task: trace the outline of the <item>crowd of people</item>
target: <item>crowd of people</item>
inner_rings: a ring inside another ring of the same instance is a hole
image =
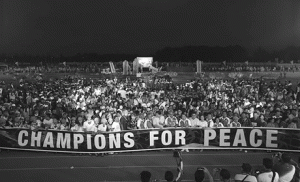
[[[55,130],[75,132],[86,132],[97,133],[114,131],[133,130],[156,128],[161,129],[173,127],[214,128],[225,127],[264,127],[287,128],[300,128],[300,83],[296,84],[290,81],[269,81],[261,79],[235,80],[214,80],[193,80],[184,84],[177,84],[164,78],[153,78],[149,80],[127,78],[95,80],[69,76],[59,79],[41,79],[31,82],[22,79],[16,83],[6,83],[2,82],[0,92],[0,128],[22,128],[34,130]],[[228,181],[231,177],[229,171],[224,169],[214,170],[213,175],[205,168],[198,168],[195,174],[195,181],[203,181],[205,175],[211,176],[218,173],[222,181]],[[242,164],[243,174],[234,176],[236,181],[263,181],[273,175],[260,175],[256,177],[249,175],[253,168],[248,164]],[[278,171],[273,182],[280,181],[290,181],[285,178],[285,174]],[[266,158],[264,162],[265,170],[269,170],[272,162]],[[282,162],[290,162],[283,155]],[[143,174],[149,177],[149,172]]]
[[[176,84],[163,78],[155,78],[146,81],[142,80],[118,79],[95,80],[67,77],[62,79],[48,80],[41,79],[35,82],[29,82],[22,80],[17,84],[3,83],[0,96],[0,127],[18,127],[32,129],[47,129],[80,132],[101,132],[155,128],[178,127],[266,127],[300,128],[300,123],[298,111],[300,107],[300,85],[295,85],[290,81],[283,82],[275,81],[269,82],[261,79],[251,80],[195,80],[185,84]]]
[[[58,64],[41,63],[38,65],[19,65],[19,64],[7,67],[0,68],[0,74],[2,72],[6,73],[10,72],[29,73],[65,73],[103,73],[104,70],[108,70],[108,72],[111,72],[110,67],[111,69],[109,62],[103,63],[67,63],[65,62]],[[265,72],[263,71],[272,72],[300,72],[300,64],[280,64],[272,63],[260,64],[230,63],[226,64],[222,63],[214,63],[204,62],[202,65],[202,71],[205,72]],[[163,71],[172,71],[172,68],[185,68],[190,69],[190,71],[196,72],[196,63],[194,62],[184,63],[186,62],[177,63],[159,62],[155,62],[153,66],[159,68],[161,67]],[[113,63],[116,70],[122,70],[123,63],[122,61]],[[130,61],[129,65],[132,67],[132,63]]]
[[[300,70],[300,66],[298,65],[283,66],[277,65],[262,66],[260,65],[234,65],[236,64],[228,65],[221,65],[223,64],[218,65],[214,65],[212,66],[208,64],[206,66],[205,64],[202,66],[203,70],[203,71],[208,72],[220,71],[220,72],[224,71],[241,72],[241,71],[246,72],[265,72],[263,71],[272,72],[299,72]]]
[[[290,154],[286,153],[279,153],[271,157],[273,158],[263,158],[261,167],[259,169],[255,169],[248,163],[243,163],[241,166],[241,172],[237,174],[232,175],[228,169],[217,168],[213,168],[212,173],[205,167],[200,167],[195,171],[194,176],[194,182],[201,182],[205,181],[214,182],[218,181],[223,182],[229,182],[233,181],[238,182],[299,182],[299,164],[293,160]],[[150,182],[153,178],[151,172],[147,171],[140,172],[141,182]],[[175,179],[174,174],[170,171],[166,171],[164,177],[165,181],[170,182],[174,182],[179,181]],[[156,179],[152,180],[157,182],[162,181]]]

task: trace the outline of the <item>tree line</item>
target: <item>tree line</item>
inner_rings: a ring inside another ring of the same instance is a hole
[[[14,64],[15,62],[24,63],[24,62],[34,64],[47,64],[61,62],[97,62],[122,61],[126,60],[131,61],[138,57],[154,57],[154,60],[160,62],[193,62],[199,60],[206,62],[221,62],[225,61],[230,62],[243,62],[247,61],[252,62],[274,62],[276,57],[280,61],[289,62],[293,59],[296,63],[300,58],[300,47],[290,46],[280,50],[270,52],[260,47],[258,48],[250,54],[248,50],[244,47],[237,45],[232,46],[228,46],[224,47],[217,46],[213,47],[207,46],[196,46],[174,47],[166,47],[162,49],[157,51],[153,54],[146,55],[134,54],[108,54],[86,53],[78,53],[72,56],[64,56],[62,55],[54,57],[49,55],[45,56],[36,56],[24,54],[0,54],[0,61],[9,64]]]

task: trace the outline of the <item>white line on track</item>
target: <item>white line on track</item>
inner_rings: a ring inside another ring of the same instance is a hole
[[[82,169],[115,169],[132,168],[174,168],[174,165],[170,166],[115,166],[91,167],[78,167],[74,166],[74,168],[68,167],[62,167],[44,168],[20,168],[4,169],[0,169],[0,171],[20,171],[37,170],[65,170]],[[205,165],[205,167],[240,167],[241,165],[242,164],[238,164],[234,165]],[[191,167],[198,167],[201,165],[184,165],[184,168]],[[252,166],[259,166],[262,164],[252,164]]]
[[[80,158],[95,157],[94,153],[90,156],[67,156],[69,155],[63,156],[59,156],[61,155],[55,156],[35,156],[13,157],[0,157],[0,160],[15,159],[37,159],[46,158],[44,159],[51,158]],[[183,154],[183,156],[230,156],[235,155],[233,156],[244,155],[266,155],[269,153],[247,153],[247,154],[240,152],[242,153],[228,154],[221,154],[223,153],[216,154],[218,153],[212,154],[201,154],[203,153],[195,154]],[[128,155],[112,154],[114,155],[109,155],[104,157],[164,157],[172,154],[165,154],[141,155]]]

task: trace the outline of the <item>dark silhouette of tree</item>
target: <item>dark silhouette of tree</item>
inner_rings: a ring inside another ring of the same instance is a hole
[[[269,53],[264,49],[260,47],[259,48],[255,50],[252,57],[252,61],[255,62],[268,62],[272,58],[270,53]]]

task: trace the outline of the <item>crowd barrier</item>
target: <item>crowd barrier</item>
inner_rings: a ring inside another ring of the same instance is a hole
[[[39,130],[37,131],[25,129],[0,129],[0,148],[4,149],[57,152],[74,153],[92,153],[121,152],[144,151],[151,150],[174,149],[181,149],[185,148],[192,149],[238,149],[288,151],[293,152],[300,152],[300,130],[296,129],[268,128],[248,128],[203,128],[173,128],[145,130],[134,130],[118,132],[96,133],[98,134],[48,130]]]

